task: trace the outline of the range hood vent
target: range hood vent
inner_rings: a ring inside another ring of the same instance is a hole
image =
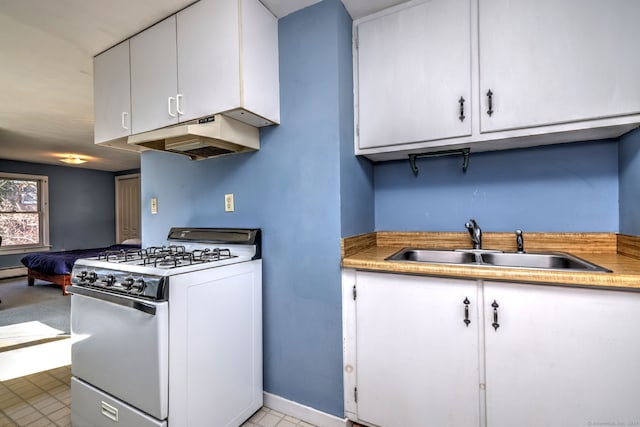
[[[142,146],[153,150],[169,152],[185,155],[194,160],[198,160],[236,153],[259,150],[259,129],[250,125],[222,115],[215,115],[178,125],[134,135],[128,137],[127,144]]]

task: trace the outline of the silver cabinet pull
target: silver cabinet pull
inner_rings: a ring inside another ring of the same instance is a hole
[[[176,114],[172,112],[172,108],[171,107],[172,101],[174,101],[177,99],[173,97],[168,97],[167,106],[169,116],[174,117],[176,117]]]
[[[121,125],[124,130],[129,130],[129,128],[127,125],[127,120],[126,120],[129,114],[128,112],[122,112],[121,119]]]
[[[101,414],[106,417],[115,422],[118,422],[118,409],[107,403],[103,401],[101,401]]]

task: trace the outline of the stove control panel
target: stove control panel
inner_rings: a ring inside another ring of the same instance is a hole
[[[97,288],[106,291],[115,293],[128,295],[134,297],[153,300],[166,300],[165,287],[165,280],[163,277],[144,274],[140,274],[102,268],[91,267],[83,265],[75,265],[72,271],[71,284],[77,286],[91,288]]]

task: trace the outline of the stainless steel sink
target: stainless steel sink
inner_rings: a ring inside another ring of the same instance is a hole
[[[489,264],[494,266],[524,268],[563,270],[596,271],[603,272],[612,272],[602,267],[567,253],[557,252],[550,253],[486,253],[481,255],[483,264]]]
[[[442,263],[465,264],[472,264],[477,262],[477,258],[473,252],[448,250],[440,250],[420,249],[406,248],[387,258],[388,261],[407,261],[425,263]]]
[[[535,253],[518,253],[494,251],[468,250],[448,250],[405,248],[385,259],[386,261],[448,264],[469,265],[491,267],[524,268],[570,271],[611,272],[607,269],[567,253],[561,252]]]

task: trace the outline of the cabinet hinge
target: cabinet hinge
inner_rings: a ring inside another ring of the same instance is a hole
[[[354,44],[356,49],[360,48],[359,47],[359,39],[357,27],[354,32]]]
[[[354,400],[356,404],[358,401],[358,390],[356,386],[354,389]]]
[[[356,300],[357,296],[357,293],[356,286],[354,285],[352,290],[353,300]]]

